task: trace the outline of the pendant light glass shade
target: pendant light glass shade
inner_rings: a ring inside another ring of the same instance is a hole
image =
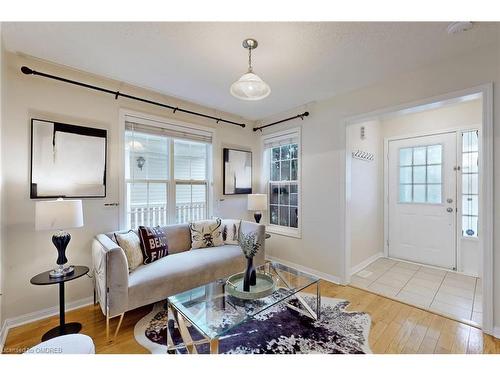
[[[248,72],[241,76],[239,80],[233,83],[230,88],[230,93],[234,96],[240,99],[245,100],[260,100],[266,98],[271,92],[269,85],[262,80],[259,76],[251,72]]]

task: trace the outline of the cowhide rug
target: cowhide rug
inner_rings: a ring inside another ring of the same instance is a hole
[[[335,354],[360,354],[371,353],[368,342],[368,336],[371,324],[370,316],[365,313],[345,311],[350,302],[344,300],[322,297],[321,317],[318,322],[282,304],[271,308],[229,331],[226,335],[220,338],[219,345],[219,352],[226,354],[305,354],[312,353]],[[152,311],[137,323],[134,329],[135,339],[152,353],[166,353],[166,334],[167,314],[164,303],[158,303],[153,306]],[[169,322],[173,340],[175,344],[183,343],[180,335],[171,318]],[[193,340],[198,340],[203,337],[193,327],[188,327]],[[209,353],[208,343],[196,346],[199,353]],[[305,293],[304,298],[309,302],[311,306],[315,306],[315,299]],[[291,299],[291,304],[298,304],[298,299]],[[186,353],[186,349],[180,349],[178,353]]]

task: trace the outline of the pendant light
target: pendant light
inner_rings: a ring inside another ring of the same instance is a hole
[[[263,81],[260,77],[253,72],[251,57],[252,50],[258,47],[258,42],[254,39],[245,39],[242,44],[244,48],[248,49],[248,71],[240,77],[238,81],[235,82],[231,85],[230,92],[234,97],[244,100],[254,101],[266,98],[271,92],[269,85]]]

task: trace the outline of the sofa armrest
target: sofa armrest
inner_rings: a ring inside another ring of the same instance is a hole
[[[265,225],[260,224],[248,221],[241,221],[241,225],[240,229],[243,234],[255,233],[257,237],[257,241],[260,245],[260,250],[254,258],[256,265],[264,264],[265,260]]]
[[[99,303],[104,314],[110,317],[118,315],[126,311],[128,306],[128,280],[129,276],[128,271],[128,263],[123,249],[104,234],[99,234],[94,239],[92,245],[92,253],[95,283],[95,287]]]

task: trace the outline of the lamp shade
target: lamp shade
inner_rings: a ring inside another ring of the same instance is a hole
[[[269,85],[262,80],[259,76],[251,72],[247,72],[247,73],[241,76],[239,80],[235,82],[231,85],[230,92],[233,96],[243,100],[248,100],[250,101],[263,99],[268,96],[271,92]]]
[[[248,210],[255,211],[262,211],[267,209],[267,195],[265,194],[249,194],[248,197]]]
[[[54,201],[37,201],[35,211],[35,228],[37,231],[48,230],[58,230],[82,227],[83,223],[82,200],[64,200],[60,198]]]

